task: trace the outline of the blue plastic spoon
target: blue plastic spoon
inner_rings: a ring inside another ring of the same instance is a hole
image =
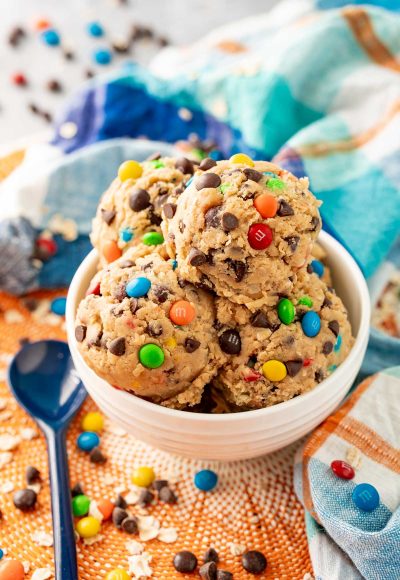
[[[75,539],[71,503],[66,446],[66,431],[71,420],[82,404],[86,396],[86,392],[76,372],[66,343],[54,340],[46,340],[26,344],[16,355],[10,364],[8,377],[10,388],[18,402],[36,421],[46,437],[48,450],[51,492],[56,580],[78,580]]]

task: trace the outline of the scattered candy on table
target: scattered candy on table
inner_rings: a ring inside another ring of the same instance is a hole
[[[309,311],[302,317],[301,324],[304,334],[309,337],[314,337],[318,335],[320,331],[321,325],[320,317],[317,313],[313,311]]]
[[[111,240],[104,243],[102,252],[105,259],[110,263],[121,257],[122,253],[121,249],[120,249],[115,241]]]
[[[104,419],[102,414],[98,412],[88,412],[83,418],[81,423],[81,427],[83,431],[89,431],[98,433],[101,432],[104,427]]]
[[[111,571],[106,574],[105,580],[131,580],[131,575],[129,574],[124,570],[120,568]]]
[[[25,572],[24,568],[22,564],[19,560],[11,559],[7,559],[0,562],[0,580],[24,580],[25,576]]]
[[[196,569],[197,565],[197,559],[195,555],[191,552],[187,550],[184,550],[179,552],[174,556],[173,560],[173,564],[176,570],[181,573],[191,573]]]
[[[97,433],[88,431],[80,434],[77,439],[77,446],[83,451],[89,452],[100,444],[100,439]]]
[[[247,571],[252,574],[261,574],[267,567],[267,561],[264,555],[258,551],[252,550],[245,552],[242,556],[242,562],[243,568]]]
[[[95,536],[99,533],[101,525],[99,521],[95,518],[91,516],[87,516],[78,521],[76,525],[76,530],[81,538],[90,538]]]
[[[86,29],[89,35],[95,37],[100,37],[104,36],[104,29],[100,23],[95,21],[88,23]]]
[[[64,316],[65,315],[66,305],[66,297],[59,297],[54,299],[51,303],[50,307],[52,312],[60,316]]]
[[[41,33],[41,37],[44,43],[50,46],[58,46],[60,43],[60,36],[58,32],[54,29],[48,28]]]
[[[102,514],[105,521],[106,521],[111,518],[113,510],[115,506],[114,503],[107,499],[102,499],[98,501],[97,502],[97,506],[99,510]]]
[[[376,488],[370,484],[366,483],[357,484],[352,493],[352,498],[355,505],[362,511],[371,512],[376,509],[379,505],[380,501],[380,497],[378,492]]]
[[[72,500],[72,505],[73,515],[77,517],[84,516],[88,514],[90,505],[90,500],[88,496],[84,495],[76,495]]]
[[[105,48],[100,48],[102,49],[96,49],[93,53],[93,61],[97,64],[101,65],[105,65],[109,64],[112,60],[112,55],[111,51]]]
[[[334,474],[339,478],[349,480],[354,478],[355,472],[352,466],[348,463],[344,461],[340,460],[334,460],[331,464],[331,468]]]
[[[28,81],[26,76],[22,73],[21,72],[17,72],[12,75],[11,79],[13,83],[14,84],[18,86],[24,87],[28,85]]]
[[[194,483],[196,487],[202,491],[209,491],[213,490],[216,486],[218,482],[218,477],[216,473],[211,470],[205,469],[196,473],[194,477]]]
[[[152,467],[146,466],[141,466],[136,468],[132,474],[131,481],[136,485],[140,487],[148,487],[154,482],[155,478],[155,473]]]

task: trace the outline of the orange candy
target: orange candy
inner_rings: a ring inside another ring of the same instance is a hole
[[[42,31],[46,29],[50,28],[51,24],[50,23],[47,19],[37,19],[34,24],[34,28],[39,31]]]
[[[97,501],[97,506],[99,510],[102,514],[104,518],[104,520],[106,520],[110,519],[114,508],[114,503],[107,499],[104,499]]]
[[[169,312],[169,316],[172,322],[177,325],[186,325],[191,323],[195,317],[196,313],[195,308],[187,301],[183,300],[179,300],[172,305]]]
[[[105,259],[106,259],[108,263],[112,262],[121,257],[122,253],[121,249],[120,249],[115,241],[108,241],[104,243],[103,250],[103,255]]]
[[[254,206],[263,218],[271,218],[275,216],[277,212],[278,208],[278,203],[275,197],[267,193],[263,193],[254,200]]]
[[[25,576],[24,568],[21,562],[17,560],[9,559],[11,560],[5,560],[0,563],[0,580],[23,580]]]

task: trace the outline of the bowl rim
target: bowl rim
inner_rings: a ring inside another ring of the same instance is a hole
[[[180,420],[203,423],[210,421],[214,423],[245,422],[251,418],[258,419],[271,417],[283,411],[293,411],[318,397],[325,391],[335,387],[336,383],[342,379],[365,348],[369,332],[369,326],[371,306],[367,283],[357,263],[347,250],[335,239],[329,234],[322,230],[319,235],[318,241],[327,250],[327,254],[337,254],[347,264],[347,268],[351,273],[352,279],[347,278],[346,283],[353,285],[354,290],[358,292],[361,309],[359,328],[352,348],[347,357],[335,371],[310,391],[297,397],[270,407],[233,413],[219,414],[191,413],[183,410],[171,409],[116,388],[100,377],[87,365],[76,346],[74,337],[75,305],[78,296],[83,294],[81,290],[82,282],[86,275],[87,270],[93,268],[98,258],[97,250],[93,249],[84,259],[78,268],[72,280],[68,291],[66,309],[66,326],[70,350],[77,356],[87,371],[96,381],[100,381],[113,393],[114,397],[120,397],[121,403],[134,404],[145,411],[154,412]]]

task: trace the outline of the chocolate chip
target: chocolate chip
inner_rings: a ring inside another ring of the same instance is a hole
[[[28,485],[32,485],[30,484],[37,482],[35,481],[40,481],[40,472],[37,468],[32,466],[33,465],[29,465],[26,469],[25,474],[26,481]]]
[[[99,464],[103,464],[107,462],[107,459],[101,451],[99,447],[94,447],[91,451],[89,455],[89,458],[92,463]]]
[[[116,508],[117,507],[120,508],[124,510],[127,508],[127,503],[121,494],[118,494],[116,499],[114,503]]]
[[[217,580],[233,580],[233,575],[231,572],[222,570],[218,570],[217,573]]]
[[[119,284],[118,286],[113,289],[112,294],[113,298],[114,298],[120,302],[122,302],[127,295],[126,292],[126,284]]]
[[[62,91],[62,86],[60,82],[58,80],[54,79],[51,79],[47,82],[46,87],[50,92],[54,92],[57,93]]]
[[[180,233],[183,233],[186,227],[183,221],[184,220],[180,220],[178,225]]]
[[[320,226],[320,220],[317,216],[313,216],[311,220],[311,231],[316,231]]]
[[[325,297],[321,308],[327,307],[331,307],[332,306],[332,302],[326,295]],[[308,272],[308,267],[307,270]],[[328,326],[329,328],[329,323]]]
[[[175,168],[182,172],[184,174],[188,174],[192,175],[194,173],[194,169],[193,165],[191,161],[184,157],[181,158],[176,160],[175,164]]]
[[[151,269],[153,265],[153,261],[149,261],[151,262],[147,262],[141,266],[141,269],[146,272],[147,271]]]
[[[115,217],[116,213],[115,210],[111,210],[101,209],[101,215],[104,222],[108,225],[110,225],[113,221]]]
[[[138,307],[138,300],[135,298],[131,298],[130,301],[130,310],[132,314],[136,314],[135,313]]]
[[[294,215],[294,211],[292,207],[285,200],[281,199],[280,202],[279,207],[277,211],[277,215],[281,217],[285,217]]]
[[[24,489],[18,491],[14,493],[13,498],[13,502],[16,508],[22,511],[26,511],[29,510],[35,506],[37,499],[37,494],[33,490],[29,489]]]
[[[296,251],[300,238],[299,236],[292,236],[290,237],[284,238],[287,243],[288,243],[289,247],[293,253]]]
[[[217,563],[219,562],[219,558],[218,553],[214,548],[210,547],[206,551],[203,557],[203,561],[204,563],[213,562]]]
[[[192,247],[188,255],[188,260],[189,264],[195,267],[201,266],[202,265],[207,262],[207,258],[205,254],[201,251],[196,248]]]
[[[137,519],[134,517],[126,517],[122,522],[121,526],[122,530],[129,534],[138,534],[139,531]]]
[[[146,332],[151,336],[155,338],[161,336],[163,332],[163,328],[161,324],[158,322],[154,322],[149,324],[148,324],[146,328]]]
[[[333,343],[330,341],[325,341],[322,348],[322,353],[325,355],[327,355],[331,353],[333,349]]]
[[[134,266],[134,262],[130,260],[125,260],[120,263],[119,262],[119,267],[122,269],[128,268]]]
[[[63,55],[65,59],[70,61],[73,60],[74,60],[75,56],[74,52],[72,50],[68,49],[64,49],[63,51]]]
[[[154,499],[154,494],[150,491],[147,489],[142,489],[140,493],[138,500],[138,503],[143,506],[149,505]]]
[[[333,333],[336,337],[338,336],[340,329],[340,328],[339,324],[337,320],[333,320],[328,323],[328,327]],[[331,304],[332,303],[328,304],[331,305]]]
[[[207,563],[206,563],[200,567],[199,571],[200,577],[204,579],[205,580],[216,580],[217,576],[217,567],[215,562],[211,561]]]
[[[221,180],[218,174],[210,172],[211,173],[206,173],[196,178],[195,183],[196,189],[199,190],[206,188],[217,188],[221,184]]]
[[[197,340],[189,337],[185,339],[185,343],[184,344],[186,352],[191,353],[195,352],[199,347],[200,346],[200,342]]]
[[[119,507],[114,507],[112,514],[112,519],[113,523],[117,528],[121,528],[121,525],[124,520],[130,516],[126,510]]]
[[[108,344],[108,349],[110,353],[116,356],[121,356],[125,354],[126,349],[126,345],[125,338],[123,337],[117,337]]]
[[[250,573],[255,574],[259,574],[265,570],[267,566],[267,561],[264,555],[258,551],[252,550],[243,554],[242,559],[242,564],[245,570]]]
[[[159,498],[161,502],[171,504],[175,504],[177,501],[177,497],[173,491],[168,487],[164,485],[159,492]]]
[[[78,342],[83,342],[86,336],[86,333],[87,327],[83,325],[79,325],[75,327],[75,337]]]
[[[239,354],[241,350],[241,340],[239,332],[235,330],[231,329],[226,329],[219,337],[219,344],[222,351],[228,354]]]
[[[196,569],[197,565],[197,558],[192,552],[185,550],[179,552],[174,556],[173,561],[174,568],[179,572],[184,573],[191,573]]]
[[[292,377],[296,376],[302,367],[303,365],[303,360],[299,359],[300,360],[296,360],[286,361],[285,364],[287,370],[287,374],[291,377]]]
[[[71,490],[71,496],[74,497],[78,496],[79,495],[85,495],[81,484],[80,482],[77,482]]]
[[[204,216],[205,224],[207,228],[216,228],[220,227],[221,221],[220,216],[221,206],[214,206],[210,208],[209,208],[205,214]]]
[[[217,165],[216,161],[209,157],[207,157],[202,160],[199,166],[200,169],[205,171],[208,170]]]
[[[155,285],[152,289],[155,297],[159,303],[165,303],[168,298],[169,294],[169,290],[165,286],[159,285]]]
[[[324,373],[322,369],[318,369],[315,373],[314,377],[315,377],[316,382],[319,383],[324,379]]]
[[[231,213],[227,212],[225,212],[222,216],[222,224],[223,228],[225,231],[229,231],[233,230],[237,228],[239,224],[239,221],[236,216]]]
[[[89,343],[89,347],[90,346],[98,347],[101,346],[101,340],[103,336],[103,332],[100,330],[90,339]]]
[[[229,259],[225,261],[227,262],[229,267],[232,268],[235,274],[235,280],[238,282],[242,281],[247,271],[247,264],[241,261]]]
[[[245,168],[243,171],[247,179],[258,183],[261,179],[262,177],[262,173],[259,172],[254,169],[249,168]]]
[[[162,222],[162,217],[154,212],[153,208],[152,207],[149,211],[149,220],[151,224],[151,225],[160,226]]]
[[[149,207],[150,203],[150,197],[149,193],[145,190],[141,189],[137,189],[130,195],[129,204],[130,208],[134,211],[137,212],[141,211]]]
[[[251,323],[253,327],[266,328],[270,328],[270,325],[266,315],[261,311],[257,311],[251,318]]]
[[[163,207],[164,214],[167,219],[172,219],[174,216],[176,212],[177,207],[176,204],[172,203],[165,203]]]

